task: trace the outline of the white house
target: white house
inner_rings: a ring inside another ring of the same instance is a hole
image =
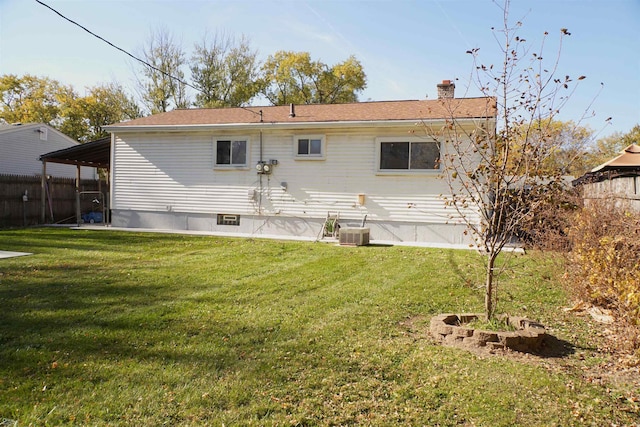
[[[42,174],[43,166],[39,158],[43,154],[77,145],[79,143],[49,125],[41,123],[32,123],[30,124],[22,124],[0,125],[0,174],[33,176]],[[47,166],[46,173],[50,176],[76,178],[76,167],[69,165],[53,164]],[[81,173],[82,179],[94,179],[97,175],[93,168],[83,167]]]
[[[445,206],[444,197],[450,189],[443,177],[442,155],[448,148],[447,141],[428,138],[423,126],[441,127],[450,123],[452,110],[458,125],[470,130],[482,123],[495,126],[495,101],[489,98],[448,99],[236,108],[176,110],[105,127],[112,133],[111,188],[112,226],[236,233],[255,236],[322,237],[328,217],[343,227],[367,225],[372,239],[381,241],[416,242],[438,246],[466,246],[470,241],[458,212]],[[470,207],[466,215],[478,217]]]

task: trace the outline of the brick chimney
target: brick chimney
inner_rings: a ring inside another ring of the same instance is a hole
[[[452,80],[443,80],[441,84],[437,84],[437,87],[438,99],[454,98],[454,96],[455,84],[450,81]]]

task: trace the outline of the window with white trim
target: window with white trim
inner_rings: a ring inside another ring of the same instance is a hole
[[[248,165],[248,146],[249,148],[248,138],[214,138],[214,166],[217,168],[246,168]]]
[[[302,136],[294,136],[294,152],[297,159],[325,159],[325,138],[321,135],[304,135]]]
[[[440,144],[436,141],[426,141],[415,138],[385,138],[377,138],[378,162],[378,171],[435,171],[440,169]]]

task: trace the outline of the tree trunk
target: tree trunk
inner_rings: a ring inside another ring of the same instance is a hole
[[[485,313],[487,320],[491,320],[493,316],[494,306],[493,308],[494,280],[494,269],[496,257],[493,253],[489,253],[487,257],[486,273],[485,282]]]

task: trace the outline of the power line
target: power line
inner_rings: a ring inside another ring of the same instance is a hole
[[[75,25],[79,27],[88,33],[111,46],[116,49],[122,52],[135,60],[140,62],[152,69],[164,75],[169,78],[174,80],[199,92],[201,91],[194,86],[156,67],[144,60],[137,57],[100,36],[96,34],[77,22],[65,16],[53,8],[39,0],[35,0],[36,2],[49,9],[62,18]]]
[[[65,20],[79,27],[88,33],[111,46],[112,47],[122,52],[135,60],[164,75],[171,79],[172,79],[199,92],[202,92],[202,90],[156,67],[144,60],[137,57],[100,36],[85,27],[77,22],[65,16],[53,8],[39,0],[34,0],[38,3],[47,8]],[[250,112],[260,117],[260,122],[263,122],[263,113],[261,109],[257,112],[243,106],[238,107]]]

